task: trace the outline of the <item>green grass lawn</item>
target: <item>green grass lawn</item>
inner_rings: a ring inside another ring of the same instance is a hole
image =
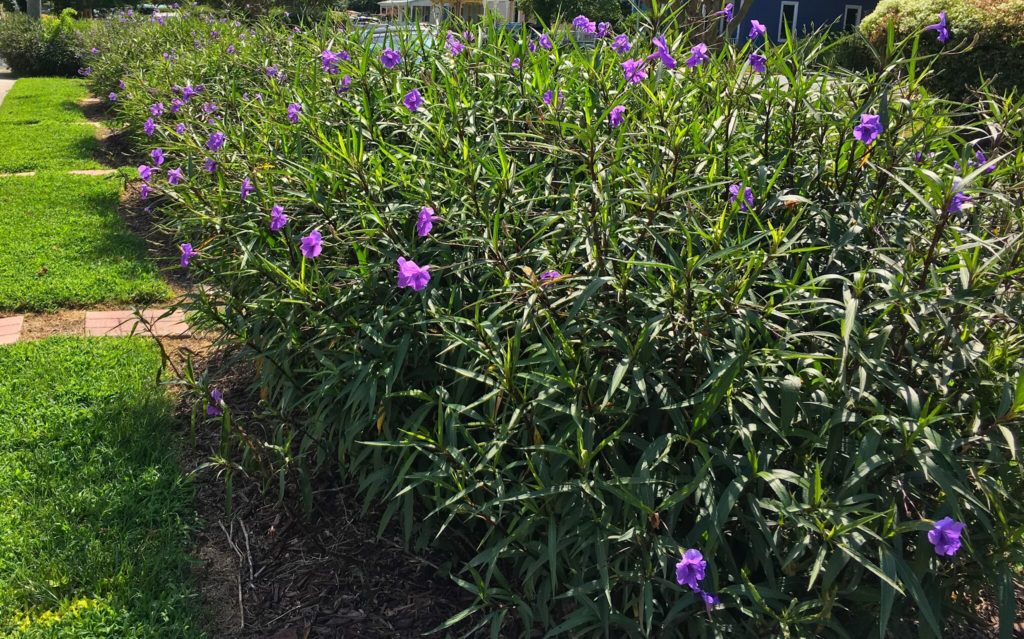
[[[83,83],[78,80],[55,78],[25,78],[17,81],[0,106],[0,173],[8,173],[54,169],[69,170],[103,168],[94,158],[97,149],[96,128],[89,124],[75,102],[88,95]]]
[[[199,604],[190,583],[189,535],[192,491],[174,458],[175,447],[169,400],[153,380],[161,361],[155,344],[140,338],[54,338],[0,348],[0,638],[199,638]]]
[[[103,302],[148,303],[167,299],[171,292],[152,261],[147,258],[143,241],[129,233],[117,214],[120,186],[119,180],[92,176],[77,176],[58,173],[46,173],[32,177],[0,177],[0,210],[4,218],[0,228],[0,311],[51,310],[60,307],[80,307]]]

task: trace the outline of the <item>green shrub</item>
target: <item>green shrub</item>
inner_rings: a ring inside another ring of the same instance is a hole
[[[41,20],[35,20],[22,13],[0,13],[0,59],[4,59],[15,75],[30,76],[72,76],[80,68],[82,44],[81,35],[75,26],[74,10],[65,9],[58,18],[46,16]]]
[[[1024,409],[1021,179],[1024,175],[1024,104],[1008,98],[955,106],[920,89],[922,60],[912,65],[896,50],[881,73],[821,72],[819,37],[763,47],[769,73],[754,75],[747,66],[749,48],[724,48],[694,70],[686,67],[686,33],[666,34],[680,67],[670,72],[654,59],[643,82],[629,85],[610,42],[536,50],[493,24],[475,27],[458,56],[445,51],[445,32],[395,34],[404,61],[388,70],[364,33],[311,24],[295,32],[264,21],[250,31],[230,23],[186,20],[111,30],[91,80],[101,96],[125,82],[115,107],[143,151],[160,146],[168,158],[150,179],[158,212],[189,251],[194,289],[187,308],[258,362],[266,410],[284,419],[272,428],[237,423],[248,458],[277,473],[314,472],[359,484],[364,500],[383,503],[413,544],[437,544],[451,552],[451,573],[476,599],[467,618],[506,636],[939,636],[948,621],[971,616],[963,604],[983,595],[998,599],[1004,629],[1012,627],[1014,574],[1024,523],[1018,435]],[[700,549],[708,563],[703,588],[719,593],[723,604],[711,611],[673,577],[673,563],[684,549]],[[949,516],[966,523],[963,550],[955,557],[937,557],[926,537],[933,521]],[[430,267],[425,291],[395,287],[399,257]],[[870,148],[853,138],[862,114],[878,114],[886,130]],[[634,59],[651,55],[651,32],[631,34]],[[351,53],[332,74],[322,69],[322,51]],[[415,230],[423,206],[439,216],[426,238]],[[166,106],[151,138],[141,129],[157,102]],[[752,205],[729,201],[730,185],[751,189]],[[307,260],[299,250],[322,233],[322,254]],[[969,166],[978,150],[994,161],[995,172]],[[415,113],[402,104],[414,88],[425,102]],[[282,206],[288,224],[271,231],[273,206]],[[608,123],[615,106],[626,107],[621,127]],[[209,150],[212,134],[224,134],[224,148]],[[966,193],[974,205],[953,212]]]
[[[952,38],[944,45],[936,41],[935,32],[929,32],[921,37],[921,50],[929,54],[945,51],[935,62],[936,75],[929,84],[950,97],[963,98],[987,80],[994,91],[1003,92],[1024,89],[1024,0],[882,0],[874,12],[865,17],[860,28],[874,46],[884,50],[889,26],[892,25],[897,39],[906,38],[937,22],[939,13],[947,12]]]

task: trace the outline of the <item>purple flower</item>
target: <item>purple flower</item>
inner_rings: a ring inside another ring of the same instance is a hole
[[[712,593],[706,592],[702,590],[697,590],[696,593],[704,602],[708,611],[709,611],[721,602],[718,596]]]
[[[703,43],[700,43],[691,48],[691,56],[686,63],[691,69],[702,64],[710,59],[707,45]]]
[[[78,74],[84,77],[87,77],[91,75],[92,71],[91,67],[85,67],[83,68],[79,68],[77,72],[78,72]]]
[[[403,102],[406,108],[411,112],[415,112],[425,103],[418,89],[413,89],[404,96]]]
[[[514,69],[519,69],[521,65],[521,61],[519,57],[515,57],[511,62],[511,68]]]
[[[283,207],[276,204],[272,206],[271,215],[270,230],[274,232],[280,231],[287,224],[288,218],[284,211]]]
[[[322,251],[322,237],[319,231],[314,230],[308,235],[301,238],[300,247],[300,251],[303,256],[308,259],[313,259],[320,255]]]
[[[118,94],[114,92],[110,92],[108,96],[108,100],[111,102],[116,102],[118,98]]]
[[[287,108],[287,117],[290,122],[295,123],[299,122],[299,117],[302,111],[302,106],[298,103],[290,103]]]
[[[140,188],[139,195],[141,199],[147,199],[150,195],[151,191],[150,184],[144,183]]]
[[[209,150],[215,152],[220,150],[223,146],[226,139],[224,134],[218,131],[211,134],[208,138],[206,145]]]
[[[122,91],[126,89],[126,86],[123,80],[119,80],[118,82],[118,86],[119,90],[123,90]]]
[[[944,11],[939,14],[939,22],[925,27],[925,30],[932,30],[937,31],[938,35],[937,39],[941,43],[947,42],[950,36],[948,25],[947,13]]]
[[[170,112],[176,114],[184,106],[184,102],[180,98],[175,98],[171,100]]]
[[[429,266],[420,267],[414,262],[399,256],[397,261],[398,267],[398,288],[410,288],[418,292],[423,290],[430,281]]]
[[[647,78],[647,73],[644,67],[644,61],[641,59],[627,59],[621,64],[625,78],[630,84],[638,84]]]
[[[751,53],[748,59],[751,68],[755,71],[762,74],[766,72],[766,58],[756,53]]]
[[[337,92],[339,95],[348,91],[350,87],[351,81],[351,77],[348,75],[344,75],[341,80]]]
[[[223,397],[221,391],[215,388],[210,391],[209,396],[208,405],[205,413],[209,416],[219,416],[223,414],[221,406],[223,401]]]
[[[322,70],[330,74],[335,74],[339,72],[338,65],[341,60],[341,54],[332,52],[326,49],[321,52],[321,60]],[[268,69],[268,76],[269,74],[269,67]]]
[[[168,183],[173,186],[177,185],[184,181],[183,171],[179,168],[173,168],[168,171],[167,176]]]
[[[430,207],[424,206],[418,213],[416,225],[416,232],[419,237],[427,237],[430,233],[433,227],[433,223],[441,219],[440,217],[435,215],[434,209]]]
[[[196,95],[201,92],[197,88],[193,88],[190,84],[182,88],[182,99],[186,102],[190,101],[190,99]]]
[[[546,33],[541,35],[538,39],[539,46],[546,50],[550,50],[554,47],[550,37]]]
[[[564,105],[563,100],[564,94],[560,89],[556,96],[552,90],[548,90],[543,94],[542,99],[545,104],[549,106],[553,106],[557,109],[561,109]]]
[[[985,165],[988,161],[986,156],[981,149],[977,149],[975,153],[975,158],[971,165],[975,168],[979,168]],[[991,173],[995,171],[996,167],[994,164],[985,169],[985,173]]]
[[[248,177],[243,179],[242,184],[240,190],[240,197],[241,201],[245,201],[249,195],[255,191],[255,188]]]
[[[531,40],[528,44],[528,49],[530,53],[532,53],[536,52],[537,47],[536,42],[535,42]]]
[[[165,155],[163,149],[158,147],[153,149],[150,154],[151,158],[156,166],[159,166],[163,164],[165,160]]]
[[[235,54],[236,50],[235,46],[232,44],[228,46],[226,50],[227,54]]]
[[[917,164],[921,164],[924,158],[924,154],[920,151],[916,151],[912,157],[913,161]]]
[[[655,46],[656,52],[648,56],[647,60],[651,60],[656,58],[661,60],[665,67],[671,70],[677,67],[677,62],[670,52],[665,38],[662,34],[652,38],[652,44]],[[706,45],[701,44],[691,50],[693,54],[699,47],[703,46],[706,55]]]
[[[764,36],[767,32],[767,27],[757,20],[752,20],[751,27],[747,37],[750,39],[756,39],[761,36]]]
[[[614,40],[611,46],[613,50],[620,54],[626,54],[631,48],[631,44],[628,38],[625,34],[619,34]]]
[[[541,282],[548,282],[562,277],[562,275],[559,271],[555,270],[550,270],[544,272],[540,274],[539,278]]]
[[[720,11],[714,14],[716,16],[724,16],[727,24],[732,22],[734,18],[734,4],[730,2]]]
[[[211,102],[204,102],[202,106],[202,111],[206,114],[210,114],[214,113],[217,109],[217,105]]]
[[[141,180],[145,181],[149,181],[151,178],[153,173],[153,169],[147,165],[143,164],[138,166],[138,173]]]
[[[960,536],[966,524],[957,521],[949,517],[945,517],[934,524],[927,536],[929,541],[934,547],[936,554],[940,556],[955,556],[961,545]]]
[[[175,130],[177,134],[182,135],[186,132],[186,126],[184,123],[180,123],[176,125]]]
[[[154,117],[158,117],[162,116],[165,110],[164,104],[160,102],[152,104],[149,108],[150,114]]]
[[[860,123],[854,127],[854,138],[860,141],[867,146],[870,146],[881,134],[885,130],[881,122],[880,116],[871,114],[862,114]]]
[[[143,126],[143,130],[146,135],[149,136],[153,136],[156,130],[156,125],[153,118],[148,118],[145,122]]]
[[[465,47],[455,34],[448,30],[446,37],[445,49],[453,56],[457,56],[463,52]]]
[[[573,19],[572,24],[574,28],[588,34],[594,34],[597,30],[597,24],[584,15],[578,15]]]
[[[621,105],[617,105],[610,110],[608,117],[609,126],[614,129],[621,125],[624,121],[625,106]]]
[[[184,243],[180,245],[181,256],[180,261],[180,265],[187,268],[190,264],[190,259],[197,254],[190,243]]]
[[[677,582],[681,585],[685,585],[695,591],[700,591],[699,582],[705,578],[705,574],[707,562],[704,559],[700,551],[693,549],[687,549],[683,554],[681,559],[676,566],[676,576]]]
[[[204,170],[209,173],[213,173],[217,168],[217,162],[210,158],[206,158],[204,162]]]
[[[95,47],[92,47],[90,51],[91,55],[95,55],[99,54],[99,49]]]
[[[611,30],[611,24],[607,22],[598,22],[596,30],[596,34],[598,38],[605,38],[610,34]]]
[[[401,63],[402,58],[400,53],[390,48],[385,48],[380,57],[380,60],[384,67],[388,69],[392,69]]]
[[[947,207],[946,211],[949,213],[958,213],[962,212],[963,207],[972,203],[972,198],[959,190],[958,192],[954,193]]]
[[[740,184],[734,184],[729,187],[730,198],[729,201],[734,204],[739,198],[742,189],[743,195],[743,200],[740,204],[740,211],[747,211],[754,207],[755,201],[752,191],[749,187],[745,188]]]

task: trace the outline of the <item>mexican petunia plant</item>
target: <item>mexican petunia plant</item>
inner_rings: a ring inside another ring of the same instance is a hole
[[[822,66],[829,42],[820,36],[722,46],[662,15],[626,34],[584,16],[537,34],[513,32],[487,22],[395,31],[381,44],[356,27],[326,23],[239,22],[195,10],[163,24],[136,20],[98,31],[89,82],[98,96],[118,92],[111,108],[137,144],[139,173],[196,286],[183,305],[258,368],[257,385],[272,429],[236,424],[273,473],[348,481],[415,545],[445,548],[448,572],[472,597],[453,623],[503,636],[709,637],[942,635],[983,599],[996,605],[1002,627],[1011,628],[1024,518],[1019,442],[1024,408],[1024,193],[1024,103],[992,94],[966,105],[939,100],[923,89],[931,59],[915,53],[916,38],[936,39],[934,29],[891,44],[882,72],[855,75]]]

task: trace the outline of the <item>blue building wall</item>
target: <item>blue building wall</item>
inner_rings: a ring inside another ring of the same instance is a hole
[[[783,4],[796,4],[796,34],[800,35],[822,27],[831,26],[838,29],[843,28],[843,20],[847,6],[860,7],[861,19],[876,8],[878,0],[795,0],[791,3],[780,0],[754,0],[754,4],[742,23],[737,28],[736,34],[741,41],[747,38],[752,20],[757,20],[767,27],[769,40],[778,41]]]

